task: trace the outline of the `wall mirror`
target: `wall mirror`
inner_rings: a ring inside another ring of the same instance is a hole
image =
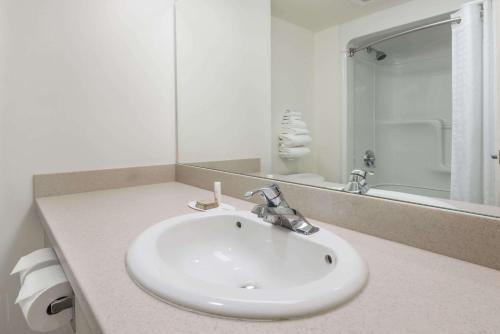
[[[495,22],[498,10],[495,1],[435,0],[178,0],[176,4],[178,163],[192,165],[279,180],[444,208],[500,217],[499,117],[496,105]]]

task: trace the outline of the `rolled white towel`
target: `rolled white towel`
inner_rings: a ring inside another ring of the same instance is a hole
[[[287,109],[284,114],[286,116],[299,116],[299,117],[303,114],[300,112],[292,111],[288,109]]]
[[[281,119],[285,121],[301,120],[303,119],[299,116],[285,116]]]
[[[300,120],[283,120],[281,124],[285,126],[296,128],[307,128],[307,126],[305,122]]]
[[[299,158],[310,153],[312,151],[307,147],[294,147],[290,148],[280,148],[279,153],[279,155],[281,158],[290,160]]]
[[[302,134],[305,135],[310,133],[310,131],[306,128],[297,128],[285,126],[282,127],[282,132],[280,133],[287,134],[294,134],[298,135]]]
[[[293,147],[304,146],[308,144],[312,141],[312,139],[309,135],[281,134],[279,136],[280,141],[280,145],[283,147]]]

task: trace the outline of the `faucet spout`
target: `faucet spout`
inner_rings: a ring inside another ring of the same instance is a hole
[[[274,184],[270,186],[245,193],[245,197],[250,197],[256,194],[260,195],[265,199],[266,203],[257,205],[252,209],[252,213],[256,214],[259,218],[263,218],[263,220],[274,225],[278,225],[298,233],[301,233],[307,235],[317,232],[320,228],[314,226],[307,221],[297,210],[290,208],[288,204],[285,200],[278,185]]]

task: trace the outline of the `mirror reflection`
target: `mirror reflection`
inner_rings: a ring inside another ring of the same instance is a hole
[[[498,205],[500,184],[495,95],[496,78],[494,41],[495,13],[492,9],[492,1],[431,0],[256,0],[179,0],[177,6],[178,162],[182,163],[373,196],[489,215],[500,216]]]

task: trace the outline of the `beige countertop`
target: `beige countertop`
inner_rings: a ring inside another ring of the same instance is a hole
[[[272,322],[256,322],[221,319],[182,310],[155,299],[137,287],[127,274],[125,266],[125,254],[131,241],[146,228],[169,217],[194,212],[186,206],[190,200],[208,198],[210,192],[180,183],[173,182],[158,184],[53,197],[39,198],[37,202],[44,219],[45,229],[60,259],[91,326],[97,331],[107,334],[207,333],[288,333],[350,333],[427,333],[500,333],[500,271],[487,268],[360,233],[314,221],[318,225],[334,232],[351,243],[368,263],[370,276],[367,286],[354,300],[327,313],[304,319]],[[224,201],[243,210],[249,210],[254,204],[225,196]]]

